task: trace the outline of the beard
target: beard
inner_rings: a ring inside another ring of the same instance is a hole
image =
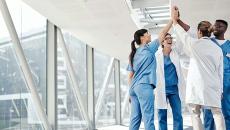
[[[213,35],[217,37],[221,35],[221,33],[219,32],[215,32],[214,30]]]

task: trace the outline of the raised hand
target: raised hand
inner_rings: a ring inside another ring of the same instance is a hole
[[[173,6],[171,11],[171,15],[173,22],[173,23],[177,23],[177,20],[179,20],[179,10],[177,6]]]

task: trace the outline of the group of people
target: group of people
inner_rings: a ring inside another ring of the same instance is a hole
[[[174,6],[171,12],[171,19],[165,27],[160,32],[157,39],[151,41],[151,36],[146,29],[137,30],[134,34],[134,39],[131,43],[131,52],[129,56],[129,64],[127,68],[129,75],[128,77],[130,86],[129,92],[131,105],[130,130],[138,130],[142,119],[146,130],[155,130],[154,119],[154,110],[157,109],[158,117],[159,130],[167,130],[167,113],[168,103],[171,106],[173,118],[173,130],[183,130],[183,120],[181,102],[185,100],[185,102],[189,107],[191,114],[192,124],[194,130],[201,130],[205,127],[205,130],[230,130],[230,41],[225,39],[224,35],[229,24],[223,20],[216,20],[213,26],[209,21],[201,21],[197,27],[197,32],[194,33],[190,26],[184,23],[180,18],[178,7]],[[184,53],[190,58],[190,64],[188,70],[186,83],[182,72],[182,68],[180,62],[180,56]],[[173,39],[170,33],[168,33],[172,26],[177,37],[176,43],[173,42]],[[203,110],[204,126],[203,126],[200,116]]]

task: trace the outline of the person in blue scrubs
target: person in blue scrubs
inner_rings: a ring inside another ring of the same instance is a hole
[[[225,119],[226,129],[226,130],[230,130],[230,41],[225,39],[224,35],[227,29],[228,25],[228,24],[226,21],[222,20],[216,20],[215,24],[214,25],[214,31],[213,33],[215,37],[213,38],[211,38],[213,42],[219,46],[222,50],[224,58],[224,69],[223,90],[222,109],[223,114]],[[215,126],[213,116],[210,109],[204,109],[204,122],[205,130],[215,130]]]
[[[165,84],[165,88],[166,98],[169,102],[170,105],[172,109],[173,119],[173,129],[176,130],[183,130],[183,121],[181,107],[181,102],[179,94],[178,85],[178,77],[175,65],[172,62],[170,58],[170,54],[172,49],[172,39],[171,34],[168,33],[165,37],[162,46],[163,50],[162,50],[164,57],[164,68]],[[158,110],[159,130],[167,130],[167,109],[158,109]]]
[[[168,24],[163,29],[159,34],[159,35],[158,39],[154,40],[151,43],[151,36],[146,29],[142,29],[138,30],[134,33],[134,39],[131,43],[131,52],[129,56],[129,64],[127,68],[128,72],[129,70],[129,75],[128,79],[129,81],[130,87],[129,94],[130,92],[131,111],[130,124],[129,129],[132,130],[138,130],[140,126],[141,122],[142,118],[143,119],[145,130],[155,130],[154,121],[154,100],[153,89],[155,88],[156,80],[156,66],[155,53],[163,39],[163,38],[170,28],[170,25]],[[138,48],[135,47],[138,46]]]

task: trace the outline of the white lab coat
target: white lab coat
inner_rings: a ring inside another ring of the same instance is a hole
[[[159,47],[159,48],[155,55],[156,57],[156,61],[157,65],[156,70],[156,89],[154,90],[155,92],[155,107],[158,109],[167,109],[167,102],[165,90],[165,83],[164,66],[164,60],[163,51],[161,47]],[[176,69],[177,74],[178,78],[178,84],[179,96],[182,102],[184,101],[185,97],[185,84],[184,77],[182,71],[182,69],[180,63],[180,53],[181,53],[178,47],[177,43],[175,44],[173,44],[171,53],[169,54],[170,58]]]
[[[184,31],[181,26],[177,24],[177,25],[174,26],[175,33],[176,32],[184,46],[184,50],[186,51],[190,58],[190,62],[187,79],[186,94],[186,103],[190,104],[194,104],[206,106],[211,107],[216,107],[221,108],[221,97],[223,90],[223,55],[221,49],[207,37],[204,37],[200,39],[192,38],[188,33]]]

